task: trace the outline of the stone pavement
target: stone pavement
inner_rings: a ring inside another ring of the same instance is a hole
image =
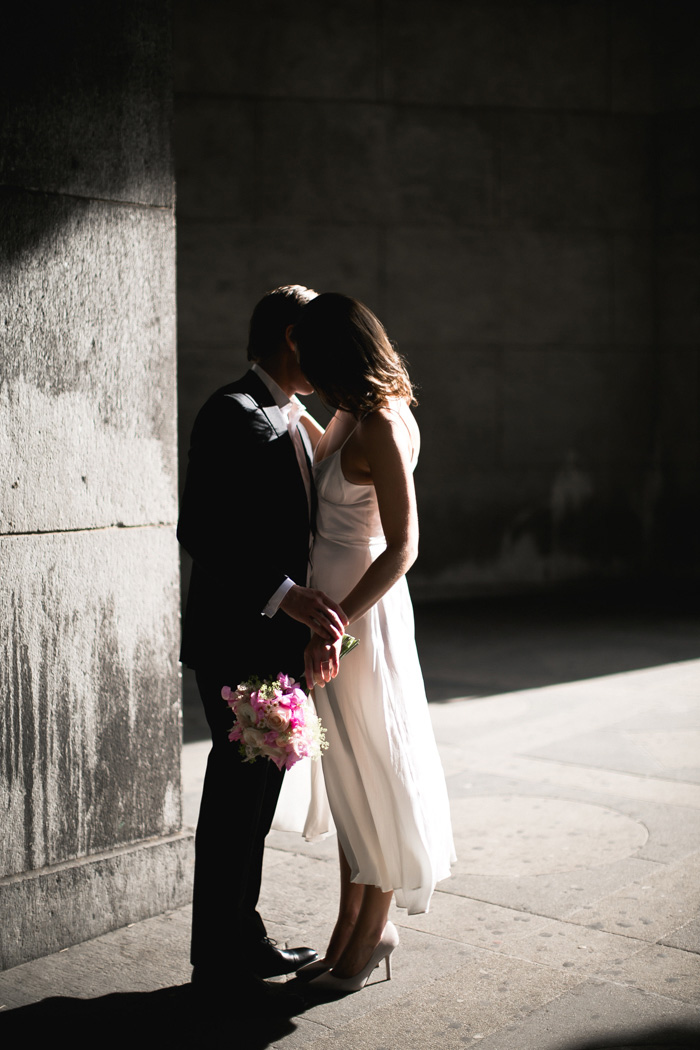
[[[513,601],[418,607],[418,636],[436,733],[449,786],[458,859],[453,877],[440,885],[427,916],[391,915],[401,934],[390,983],[379,969],[363,992],[313,1007],[286,1023],[249,1017],[233,991],[214,1024],[197,1016],[190,996],[188,954],[189,908],[157,917],[0,974],[0,1035],[62,1025],[73,1042],[112,1032],[142,1046],[156,1039],[184,1046],[213,1034],[243,1048],[383,1050],[479,1047],[483,1050],[573,1050],[581,1047],[700,1047],[700,617],[686,607],[640,607],[632,601]],[[337,876],[334,839],[309,846],[290,834],[275,832],[269,838],[261,908],[277,941],[323,947],[334,918]],[[207,745],[194,740],[184,747],[185,821],[194,821]],[[186,735],[199,733],[186,681]]]

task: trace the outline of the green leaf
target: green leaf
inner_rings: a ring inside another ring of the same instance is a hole
[[[342,658],[359,644],[359,639],[356,638],[348,634],[343,634],[341,642],[340,658]]]

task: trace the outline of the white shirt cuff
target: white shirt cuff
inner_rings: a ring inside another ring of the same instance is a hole
[[[276,614],[283,599],[288,592],[296,584],[293,580],[287,577],[269,600],[261,613],[269,618]]]

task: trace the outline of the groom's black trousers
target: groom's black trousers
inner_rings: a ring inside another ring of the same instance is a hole
[[[229,742],[228,737],[233,721],[231,710],[220,695],[223,686],[235,687],[238,683],[228,672],[196,671],[196,680],[212,734],[212,748],[208,760],[195,843],[196,850],[191,955],[192,965],[204,968],[215,968],[220,975],[250,971],[250,952],[266,935],[265,926],[257,910],[261,881],[265,837],[271,825],[284,774],[269,760],[259,759],[252,763],[244,763],[239,755],[237,743]]]

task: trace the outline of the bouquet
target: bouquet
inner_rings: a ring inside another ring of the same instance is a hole
[[[235,721],[229,736],[229,741],[237,743],[244,762],[253,762],[259,757],[266,757],[274,762],[280,770],[289,769],[302,758],[318,759],[328,745],[325,739],[325,729],[316,713],[302,676],[300,682],[281,672],[276,678],[262,680],[257,676],[252,676],[233,690],[228,686],[223,687],[221,694],[235,716]],[[343,656],[358,644],[358,640],[348,635],[343,635],[340,656]]]

